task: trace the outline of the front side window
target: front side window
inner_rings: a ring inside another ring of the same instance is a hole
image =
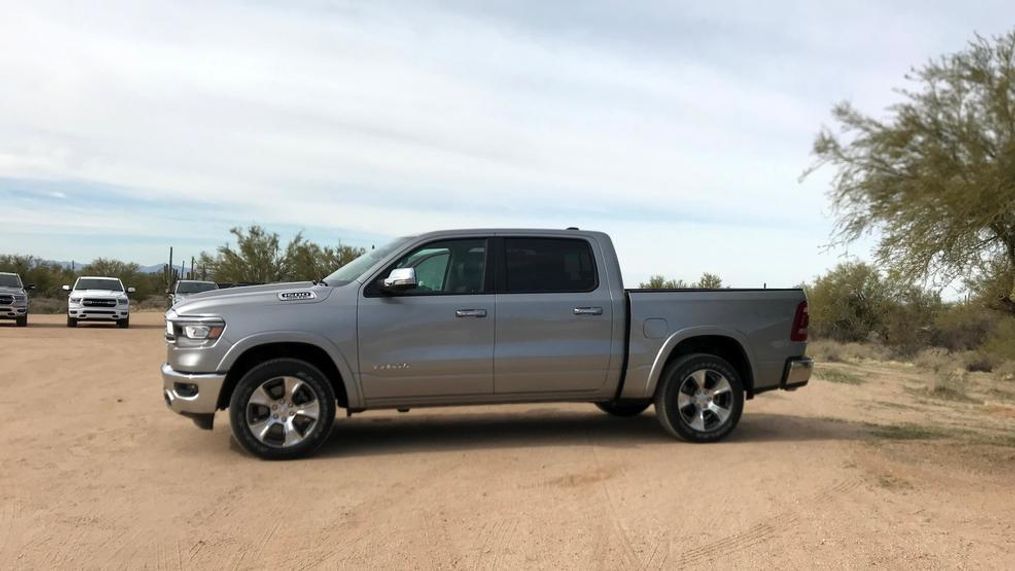
[[[400,292],[400,295],[457,294],[461,295],[483,293],[486,287],[487,247],[487,239],[456,239],[428,243],[408,253],[383,272],[382,279],[395,268],[414,268],[418,287]]]
[[[565,238],[504,238],[506,272],[505,281],[506,293],[543,293],[588,292],[597,288],[597,275],[592,251],[588,242],[584,240]]]

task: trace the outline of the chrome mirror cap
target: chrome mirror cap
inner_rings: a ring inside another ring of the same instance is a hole
[[[409,289],[417,286],[416,276],[414,268],[396,268],[391,271],[388,277],[383,280],[383,287],[390,289]]]

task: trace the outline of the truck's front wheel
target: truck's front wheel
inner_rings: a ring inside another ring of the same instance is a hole
[[[717,356],[709,354],[691,354],[680,358],[666,368],[655,396],[655,405],[658,419],[665,429],[672,434],[688,441],[701,443],[721,440],[735,428],[741,416],[744,403],[744,390],[739,374],[729,362]]]
[[[316,367],[302,360],[283,358],[265,362],[248,371],[237,384],[231,398],[230,409],[230,421],[234,438],[248,451],[261,458],[273,460],[292,459],[310,455],[329,437],[335,416],[335,395],[328,380]]]

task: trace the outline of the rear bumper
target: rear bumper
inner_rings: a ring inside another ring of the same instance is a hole
[[[164,396],[166,404],[173,411],[192,418],[196,415],[209,415],[216,413],[219,396],[226,377],[224,374],[200,374],[179,372],[172,369],[169,363],[164,363],[161,369]]]
[[[798,357],[788,359],[781,384],[781,389],[792,390],[804,386],[808,383],[812,373],[814,364],[812,359],[808,357]]]

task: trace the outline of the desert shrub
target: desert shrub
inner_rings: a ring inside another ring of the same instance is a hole
[[[971,402],[974,400],[969,397],[966,392],[967,386],[967,377],[965,372],[960,370],[956,370],[941,372],[935,375],[931,376],[927,389],[928,395],[934,398],[945,400],[964,402]]]
[[[955,357],[946,349],[934,347],[934,348],[925,349],[916,354],[912,361],[917,367],[938,373],[936,372],[946,371],[958,367]]]
[[[1015,361],[1003,361],[993,369],[995,377],[1003,381],[1015,381]]]
[[[874,268],[864,263],[843,263],[815,280],[814,284],[806,287],[809,302],[810,320],[810,329],[816,336],[844,342],[853,342],[867,340],[880,326],[883,307],[887,301],[887,294],[884,282]]]
[[[930,340],[933,345],[946,348],[953,351],[965,351],[977,349],[985,343],[998,319],[997,313],[975,303],[960,303],[944,307],[935,318],[933,326],[933,332]]]
[[[827,339],[819,339],[808,344],[807,354],[819,362],[852,362],[875,361],[891,361],[893,357],[891,350],[877,343],[844,343]]]
[[[971,351],[964,354],[963,362],[965,370],[969,372],[991,372],[1000,364],[1000,360],[996,357],[986,353],[978,351]]]
[[[37,297],[31,297],[30,303],[29,314],[57,314],[66,312],[67,308],[67,302],[66,297],[55,298],[45,297],[41,298]]]
[[[995,358],[1001,360],[1008,360],[1015,361],[1015,317],[1005,317],[997,321],[983,346],[983,351]]]

